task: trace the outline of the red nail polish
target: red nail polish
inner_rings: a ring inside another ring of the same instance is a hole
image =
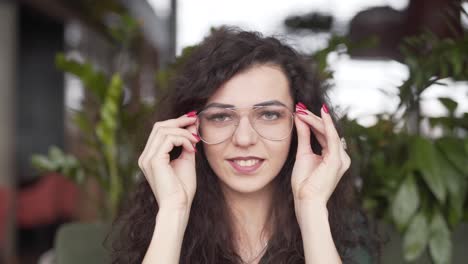
[[[196,141],[200,141],[201,140],[199,136],[196,134],[192,133],[192,135],[198,140]]]
[[[298,101],[297,106],[305,110],[306,109],[307,109],[306,105],[300,102],[299,103]]]
[[[324,112],[328,114],[329,112],[328,108],[325,103],[324,105],[323,103],[322,107],[324,111]]]
[[[299,105],[296,105],[296,110],[307,110]]]
[[[302,110],[296,110],[296,113],[304,115],[308,115],[308,113]]]
[[[196,111],[192,111],[188,113],[185,115],[188,117],[196,117],[197,116],[197,112]]]

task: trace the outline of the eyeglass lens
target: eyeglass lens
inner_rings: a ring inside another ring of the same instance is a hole
[[[235,109],[215,107],[211,107],[204,110],[198,114],[198,119],[197,123],[199,135],[203,141],[209,144],[215,144],[223,142],[233,135],[239,122],[241,117],[239,112]],[[286,107],[282,106],[272,105],[253,108],[249,112],[249,117],[250,123],[258,134],[265,139],[274,140],[281,140],[285,138],[291,133],[293,125],[293,116],[290,110]]]

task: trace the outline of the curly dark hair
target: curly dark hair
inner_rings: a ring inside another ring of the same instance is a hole
[[[275,37],[263,37],[260,33],[244,31],[234,27],[222,27],[215,30],[196,47],[180,69],[172,84],[155,121],[175,118],[193,110],[200,110],[210,97],[221,85],[238,73],[245,71],[256,65],[278,65],[287,77],[291,94],[295,103],[302,102],[313,112],[319,116],[322,104],[327,102],[325,85],[318,77],[311,61]],[[204,153],[202,144],[197,144],[196,164],[197,180],[197,190],[192,203],[189,219],[183,241],[180,259],[180,263],[244,263],[235,250],[232,221],[216,175],[209,165]],[[273,230],[266,252],[259,263],[304,263],[305,259],[301,234],[294,210],[294,203],[291,185],[291,174],[295,160],[295,153],[297,149],[297,135],[294,129],[290,151],[287,159],[274,181],[275,191],[273,206],[270,212],[270,218],[273,223]],[[141,263],[149,245],[154,228],[158,206],[148,183],[143,179],[114,223],[114,231],[112,263]],[[371,252],[370,256],[376,256],[376,244],[372,242],[367,221],[355,197],[355,179],[347,172],[342,178],[328,202],[329,219],[332,235],[340,255],[345,263],[353,263],[355,249]],[[317,153],[322,152],[319,143],[311,132],[312,149]],[[172,158],[176,158],[180,153],[180,148],[176,148],[170,153]]]

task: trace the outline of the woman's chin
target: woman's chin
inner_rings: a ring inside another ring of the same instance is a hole
[[[246,179],[238,176],[234,176],[227,181],[221,180],[225,188],[226,188],[231,192],[246,194],[250,194],[258,192],[266,189],[271,183],[273,179],[269,179],[265,177],[261,177],[261,175],[257,175],[260,177],[254,177]]]

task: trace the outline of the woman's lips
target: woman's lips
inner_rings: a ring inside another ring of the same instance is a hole
[[[264,160],[262,159],[256,159],[254,160],[249,161],[241,160],[243,161],[237,160],[228,160],[229,164],[239,173],[244,174],[252,174],[262,165]]]

